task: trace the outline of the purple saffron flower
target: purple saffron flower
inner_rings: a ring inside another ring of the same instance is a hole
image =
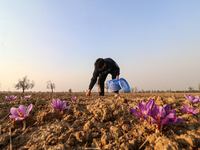
[[[58,98],[56,103],[56,101],[53,97],[52,102],[51,104],[53,109],[56,109],[59,114],[62,112],[60,111],[62,111],[71,107],[72,106],[69,106],[65,107],[67,103],[68,102],[63,101],[63,102],[59,99]]]
[[[29,96],[25,96],[25,97],[27,100],[30,99],[31,95],[27,95]]]
[[[187,100],[189,100],[192,104],[192,108],[193,106],[193,104],[199,102],[200,101],[199,96],[199,95],[194,96],[194,98],[190,93],[188,97],[185,93],[184,95]]]
[[[19,108],[14,108],[13,106],[10,110],[10,111],[12,115],[9,115],[9,117],[17,121],[24,120],[25,117],[28,116],[31,110],[33,105],[31,104],[30,104],[27,109],[26,111],[26,107],[24,105],[20,105]]]
[[[130,107],[130,112],[131,112],[140,118],[142,118],[142,121],[141,119],[140,124],[143,120],[144,118],[148,123],[148,120],[147,119],[151,112],[152,107],[153,109],[154,103],[155,105],[154,99],[150,99],[147,104],[143,101],[141,101],[137,107],[135,104],[136,108],[140,111],[135,110],[137,109],[131,108]]]
[[[76,100],[76,97],[77,96],[71,98],[72,101]]]
[[[13,99],[14,101],[17,97],[18,96],[11,95],[10,97],[6,96],[4,97],[9,100],[11,100],[9,101],[13,103]]]
[[[198,109],[194,110],[193,109],[191,106],[190,109],[187,105],[183,104],[181,105],[185,108],[182,108],[182,111],[186,114],[194,114],[198,113]]]
[[[163,108],[162,106],[158,107],[159,106],[155,105],[151,113],[151,121],[156,124],[157,124],[156,130],[157,129],[158,129],[160,125],[161,125],[161,126],[175,123],[179,123],[185,121],[185,119],[181,119],[176,117],[176,110],[170,110],[170,105],[167,105]]]

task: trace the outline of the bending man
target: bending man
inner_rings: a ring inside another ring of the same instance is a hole
[[[119,78],[120,70],[120,69],[116,62],[110,58],[104,58],[106,59],[100,58],[98,58],[95,62],[94,64],[95,68],[93,73],[93,77],[91,78],[91,82],[90,82],[88,91],[86,92],[86,96],[90,96],[91,92],[91,91],[97,80],[98,77],[99,96],[104,96],[104,83],[108,74],[110,74],[112,75],[112,79],[117,79]],[[118,91],[115,91],[116,95],[118,95]]]

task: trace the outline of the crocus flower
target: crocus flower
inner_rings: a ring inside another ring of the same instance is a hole
[[[26,107],[24,105],[20,105],[19,108],[14,108],[13,106],[10,110],[10,111],[12,115],[8,116],[11,118],[17,121],[22,120],[24,120],[25,117],[29,115],[27,114],[29,114],[31,110],[33,105],[31,104],[30,104],[27,109],[26,111]]]
[[[192,104],[192,108],[193,106],[193,104],[199,102],[200,101],[199,96],[199,95],[194,96],[194,98],[190,93],[188,97],[185,93],[184,95],[187,100],[189,100]]]
[[[183,104],[181,105],[185,108],[182,108],[182,111],[187,114],[194,114],[198,113],[198,109],[193,110],[193,107],[190,107],[190,109],[187,105]]]
[[[32,95],[29,95],[24,97],[28,100],[31,96]]]
[[[154,103],[154,99],[150,99],[147,104],[143,101],[140,102],[138,106],[136,104],[136,108],[140,111],[135,110],[137,109],[131,108],[130,107],[130,112],[131,112],[140,118],[142,118],[142,121],[141,119],[140,124],[143,120],[144,118],[148,123],[148,120],[147,119],[151,112],[152,107],[153,108],[155,101]]]
[[[56,103],[56,101],[53,97],[52,102],[51,104],[53,109],[57,109],[56,110],[60,115],[61,111],[62,111],[71,107],[72,106],[69,106],[65,107],[67,103],[68,102],[63,101],[63,102],[59,99],[58,98]]]
[[[23,99],[21,96],[21,101]]]
[[[10,97],[6,96],[5,95],[6,99],[11,100],[9,101],[13,103],[13,99],[14,101],[17,97],[18,96],[11,95]]]
[[[76,100],[76,97],[77,96],[71,98],[72,101]]]
[[[156,124],[157,124],[156,130],[157,128],[158,130],[159,126],[161,126],[175,123],[179,123],[185,121],[185,119],[181,119],[176,117],[176,110],[170,110],[170,105],[167,105],[163,108],[162,106],[158,107],[156,104],[151,112],[151,121]]]
[[[10,111],[12,115],[10,115],[8,116],[14,120],[18,121],[22,120],[23,124],[23,128],[22,131],[25,130],[26,126],[26,123],[24,119],[27,115],[28,116],[31,110],[33,105],[31,104],[30,104],[27,109],[26,111],[26,107],[24,105],[20,105],[19,108],[14,108],[13,106],[10,110]]]

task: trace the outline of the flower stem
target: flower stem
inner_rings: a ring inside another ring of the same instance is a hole
[[[149,119],[145,119],[148,124],[150,125],[149,121],[147,120]]]
[[[26,121],[25,120],[21,121],[23,122],[23,127],[22,131],[24,131],[26,128]]]

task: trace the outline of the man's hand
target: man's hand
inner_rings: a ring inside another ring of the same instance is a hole
[[[120,78],[118,77],[120,76],[116,76],[116,79]]]
[[[101,89],[100,85],[98,85],[99,87],[99,91],[101,94]]]
[[[87,92],[86,91],[86,96],[90,96],[91,92],[91,90],[89,88]]]

